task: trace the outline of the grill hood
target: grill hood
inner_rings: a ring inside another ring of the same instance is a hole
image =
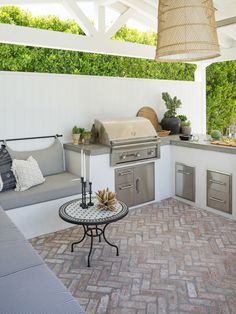
[[[94,124],[98,142],[102,144],[109,145],[113,145],[121,143],[131,142],[140,142],[148,140],[157,140],[157,134],[153,126],[149,120],[145,118],[139,117],[130,119],[114,120],[107,121],[101,120],[95,120]]]

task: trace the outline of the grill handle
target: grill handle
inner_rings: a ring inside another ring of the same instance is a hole
[[[215,184],[224,185],[225,185],[225,183],[221,181],[211,179],[208,181]]]
[[[127,185],[125,186],[119,187],[119,190],[124,190],[129,189],[133,187],[133,185],[129,184],[131,185]]]
[[[225,203],[225,201],[214,197],[209,197],[209,199],[220,203]]]
[[[129,170],[130,171],[125,171],[119,172],[119,175],[121,176],[130,175],[128,174],[133,174],[133,171]]]

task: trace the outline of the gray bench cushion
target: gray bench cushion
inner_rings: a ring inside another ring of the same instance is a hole
[[[0,278],[0,313],[9,314],[77,314],[84,313],[77,302],[73,298],[63,285],[47,267],[46,265],[39,265],[25,270],[19,271],[10,275],[6,276]]]
[[[50,146],[46,148],[38,150],[30,151],[15,151],[11,149],[8,145],[6,147],[12,158],[13,159],[21,159],[25,160],[29,158],[27,157],[33,156],[33,158],[37,161],[43,176],[46,176],[63,172],[65,170],[64,163],[64,154],[63,147],[61,143],[58,139],[55,139],[54,143]]]
[[[5,276],[11,273],[22,270],[34,266],[39,265],[44,263],[40,257],[26,240],[21,233],[15,226],[11,221],[4,211],[0,207],[0,277]]]
[[[43,261],[11,221],[0,206],[0,313],[5,314],[84,314],[84,312],[63,285],[48,268]]]
[[[46,181],[44,183],[37,186],[33,187],[28,190],[23,192],[9,191],[4,192],[0,193],[0,203],[5,210],[21,207],[34,204],[48,201],[58,199],[69,196],[79,194],[81,193],[81,185],[79,180],[72,181],[80,178],[68,172],[64,172],[62,173],[46,177]]]

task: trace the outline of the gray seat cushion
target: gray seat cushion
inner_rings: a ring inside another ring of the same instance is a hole
[[[25,313],[34,314],[80,314],[84,313],[77,302],[73,298],[72,296],[55,276],[47,267],[46,265],[41,265],[32,267],[0,278],[0,313],[9,314],[27,314]]]
[[[63,147],[60,141],[56,138],[53,144],[50,146],[46,148],[38,150],[30,151],[15,151],[11,149],[8,145],[6,147],[12,158],[13,159],[27,160],[31,155],[37,162],[44,177],[45,176],[61,173],[65,170],[64,163],[64,154]]]
[[[45,177],[46,181],[42,184],[35,186],[24,192],[8,191],[0,193],[0,203],[5,210],[21,207],[38,203],[44,202],[74,195],[81,193],[81,184],[78,177],[68,172],[64,172],[59,174]]]
[[[40,256],[36,253],[32,247],[26,240],[21,233],[15,226],[11,221],[5,212],[0,207],[0,277],[34,266],[39,265],[44,263]]]

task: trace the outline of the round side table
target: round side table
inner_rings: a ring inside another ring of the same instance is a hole
[[[102,235],[105,241],[105,242],[111,246],[116,248],[116,255],[119,256],[119,251],[118,247],[107,240],[105,233],[106,229],[109,224],[117,221],[125,217],[128,213],[128,208],[126,204],[118,200],[116,206],[116,211],[111,211],[104,209],[98,209],[98,202],[96,198],[93,198],[92,201],[94,205],[86,209],[80,208],[81,199],[76,199],[68,202],[62,205],[59,210],[59,216],[67,222],[74,224],[83,226],[84,234],[80,240],[71,244],[71,252],[75,251],[74,250],[74,245],[81,243],[85,238],[87,236],[89,236],[91,240],[90,245],[90,250],[88,256],[88,267],[90,267],[90,257],[92,252],[93,244],[93,238],[98,237],[100,243]]]

